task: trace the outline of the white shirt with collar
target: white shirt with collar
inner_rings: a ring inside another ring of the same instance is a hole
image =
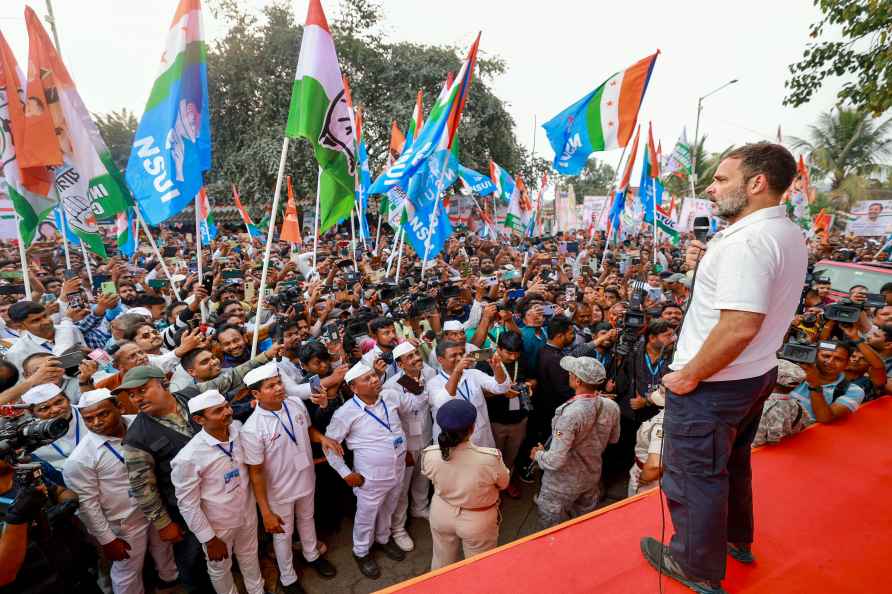
[[[395,398],[405,397],[410,401],[403,427],[406,435],[408,451],[417,452],[431,444],[432,438],[432,419],[430,405],[429,381],[437,375],[436,370],[423,363],[421,375],[421,382],[424,388],[421,394],[416,395],[407,391],[398,382],[406,373],[402,370],[384,384],[383,390],[391,390],[396,392]]]
[[[34,453],[44,461],[50,464],[58,470],[62,470],[66,460],[73,452],[79,444],[89,433],[77,408],[71,407],[72,414],[67,433],[49,445],[38,448]]]
[[[496,447],[495,441],[493,437],[484,394],[484,390],[493,394],[504,394],[510,389],[511,383],[510,377],[506,377],[504,383],[499,383],[494,377],[475,369],[465,369],[454,396],[448,393],[446,387],[449,377],[442,369],[428,384],[428,388],[431,394],[431,410],[433,421],[433,441],[437,440],[441,430],[436,422],[436,416],[440,407],[454,398],[463,398],[473,404],[477,411],[474,432],[470,440],[473,444],[482,447]]]
[[[90,534],[102,545],[108,544],[119,536],[112,530],[112,524],[120,524],[129,519],[142,523],[148,523],[134,500],[130,498],[128,474],[123,458],[122,438],[104,436],[88,431],[64,463],[63,474],[67,487],[77,494],[79,502],[79,516]],[[127,427],[136,415],[125,415],[121,418]]]
[[[278,411],[267,410],[258,405],[242,427],[241,436],[246,465],[263,465],[268,501],[272,503],[286,504],[313,493],[315,488],[315,471],[313,463],[311,445],[308,431],[311,425],[308,411],[300,398],[288,396]]]
[[[373,369],[375,361],[385,353],[376,342],[374,347],[363,355],[361,361]],[[396,362],[392,360],[385,369],[385,377],[383,381],[385,382],[395,376],[400,370]]]
[[[355,395],[336,410],[326,430],[326,436],[339,442],[345,442],[354,455],[354,470],[350,469],[341,457],[326,450],[325,454],[329,463],[343,478],[355,471],[370,481],[393,481],[402,478],[405,467],[406,439],[403,420],[411,414],[412,400],[403,393],[383,389],[378,399],[373,405],[367,405]]]
[[[171,462],[171,477],[176,493],[179,510],[189,528],[200,542],[206,543],[216,536],[216,532],[237,528],[249,521],[255,521],[255,502],[248,475],[240,434],[241,422],[233,421],[229,428],[229,440],[221,442],[202,429],[180,451]]]
[[[801,229],[787,217],[784,205],[759,209],[717,233],[709,243],[697,270],[692,299],[678,342],[671,369],[680,370],[695,356],[718,321],[722,310],[742,311],[765,314],[765,318],[757,335],[733,362],[705,381],[737,380],[760,376],[777,365],[776,355],[800,299],[808,260],[805,238]]]

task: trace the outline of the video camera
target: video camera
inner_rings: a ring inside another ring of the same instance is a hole
[[[628,307],[617,325],[620,331],[619,336],[613,348],[615,356],[624,357],[630,354],[641,331],[646,326],[646,313],[643,308],[645,294],[644,283],[640,281],[630,281],[631,292]]]
[[[265,302],[278,309],[285,309],[293,304],[296,308],[303,297],[302,292],[298,287],[288,287],[275,294],[266,297]]]
[[[20,489],[31,488],[36,486],[42,476],[40,464],[32,461],[30,455],[34,450],[52,443],[68,432],[69,420],[62,417],[44,420],[36,419],[27,414],[16,414],[18,407],[13,405],[2,406],[4,415],[0,419],[0,457],[14,468],[14,485]]]

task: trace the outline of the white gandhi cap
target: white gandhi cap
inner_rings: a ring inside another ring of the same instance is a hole
[[[52,399],[64,391],[57,385],[47,383],[49,384],[43,384],[33,387],[26,391],[22,397],[22,401],[26,404],[31,405],[37,405]]]
[[[394,359],[398,359],[402,356],[411,352],[415,351],[415,346],[408,341],[399,344],[394,348],[392,352]]]
[[[244,384],[250,388],[254,387],[264,380],[279,375],[277,364],[274,360],[248,372],[244,377]]]
[[[203,410],[224,404],[226,403],[226,401],[219,391],[211,389],[198,395],[188,401],[188,406],[190,414],[194,414]]]
[[[83,409],[96,404],[104,400],[114,398],[114,394],[109,390],[105,388],[102,388],[84,392],[81,396],[80,400],[74,406],[79,409]]]
[[[442,328],[444,332],[463,331],[464,329],[463,325],[460,321],[456,320],[450,320],[445,322]]]
[[[359,377],[364,375],[373,371],[373,369],[367,365],[360,361],[353,366],[346,374],[343,380],[348,384]]]

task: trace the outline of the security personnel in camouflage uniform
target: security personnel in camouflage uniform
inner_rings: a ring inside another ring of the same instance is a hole
[[[606,377],[605,369],[596,359],[589,357],[562,357],[560,367],[569,372],[569,385],[576,395],[556,409],[552,422],[552,432],[547,450],[541,443],[532,449],[530,456],[543,470],[542,484],[536,499],[540,524],[546,528],[594,510],[598,502],[603,452],[608,443],[617,443],[620,432],[620,410],[616,403],[600,395],[598,388],[604,384]]]
[[[790,393],[805,380],[805,371],[796,364],[786,360],[779,360],[778,371],[775,389],[763,405],[763,412],[752,447],[772,443],[778,443],[782,439],[801,431],[813,422],[804,408]]]
[[[628,487],[628,496],[656,488],[659,478],[662,474],[662,458],[663,426],[665,398],[665,392],[663,387],[659,387],[646,397],[648,401],[661,409],[655,416],[643,422],[636,433],[636,442],[634,451],[635,459],[630,471],[630,477]]]

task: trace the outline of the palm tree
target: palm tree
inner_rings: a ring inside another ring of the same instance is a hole
[[[833,109],[820,115],[816,124],[810,127],[808,140],[789,136],[790,143],[793,148],[807,150],[812,179],[822,179],[829,181],[831,200],[848,208],[853,202],[863,199],[869,186],[868,176],[883,170],[882,159],[892,154],[892,138],[887,137],[892,128],[892,118],[882,122],[867,113],[849,109]]]
[[[104,114],[93,114],[96,125],[108,148],[114,162],[122,172],[126,168],[129,158],[134,138],[139,122],[133,112],[124,108],[119,111],[114,111]]]
[[[697,196],[703,196],[707,187],[711,184],[719,164],[734,147],[730,146],[717,153],[707,153],[705,149],[706,136],[702,136],[698,141],[694,152],[696,156],[696,177],[695,190]],[[690,182],[685,171],[680,171],[678,175],[673,175],[663,179],[664,187],[672,194],[680,196],[686,196],[690,194]]]

